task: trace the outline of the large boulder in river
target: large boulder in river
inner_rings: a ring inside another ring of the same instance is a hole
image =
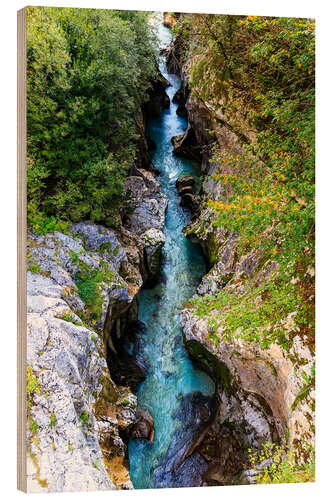
[[[194,190],[195,180],[193,176],[185,176],[177,178],[176,185],[178,192],[181,197],[181,205],[189,209],[193,214],[196,213],[200,205],[200,200],[198,196],[194,194]]]
[[[163,232],[164,226],[165,213],[167,206],[168,200],[166,195],[161,192],[161,187],[152,173],[138,168],[138,175],[129,177],[126,182],[124,189],[128,194],[129,198],[127,204],[127,209],[124,215],[123,220],[125,228],[141,237],[146,231],[153,228]]]
[[[161,250],[165,243],[165,237],[163,232],[155,228],[151,228],[143,234],[141,238],[144,244],[145,252],[146,253],[148,269],[151,277],[155,277],[159,270],[160,258]]]
[[[187,176],[182,176],[177,179],[176,184],[177,189],[179,193],[180,195],[182,191],[182,190],[189,187],[193,189],[193,188],[195,184],[195,180],[193,176],[189,175]]]
[[[193,128],[189,125],[186,130],[184,134],[173,136],[171,139],[173,146],[173,152],[175,155],[194,160],[201,162],[202,155],[200,146],[198,144],[196,136]]]
[[[136,421],[133,427],[131,434],[133,438],[146,440],[152,442],[153,442],[154,438],[154,422],[153,418],[148,411],[138,408],[136,414]]]

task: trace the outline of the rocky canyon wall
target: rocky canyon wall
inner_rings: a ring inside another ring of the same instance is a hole
[[[216,226],[213,210],[209,207],[208,200],[226,200],[226,187],[213,178],[218,167],[214,161],[212,145],[217,144],[220,149],[232,154],[240,153],[245,145],[256,141],[256,134],[244,117],[242,110],[234,111],[235,103],[204,101],[198,98],[190,83],[191,51],[185,50],[182,38],[178,35],[173,40],[166,52],[167,68],[181,76],[182,83],[178,98],[181,106],[181,112],[185,108],[189,123],[185,133],[173,139],[174,153],[200,161],[203,183],[200,195],[200,207],[195,213],[190,224],[184,229],[185,235],[202,246],[211,269],[203,278],[194,298],[186,304],[181,314],[181,324],[184,335],[184,341],[193,360],[214,377],[217,383],[218,410],[206,442],[206,447],[211,449],[211,466],[206,476],[207,484],[227,484],[254,481],[255,473],[247,467],[247,449],[261,450],[265,442],[281,443],[284,439],[292,447],[299,462],[306,461],[314,442],[314,388],[312,382],[314,359],[313,347],[300,334],[294,320],[296,312],[287,315],[273,328],[283,328],[288,340],[288,347],[274,342],[264,348],[257,341],[244,338],[240,328],[236,335],[230,336],[226,330],[223,315],[218,305],[206,309],[202,306],[217,295],[234,304],[240,303],[249,292],[244,283],[250,281],[253,294],[261,283],[280,271],[278,265],[272,256],[264,255],[260,248],[241,253],[237,250],[238,235]],[[211,446],[215,438],[229,444]],[[265,298],[258,294],[258,307]],[[310,268],[306,272],[311,276],[314,270]],[[238,456],[238,466],[234,461]]]
[[[137,160],[130,170],[124,191],[124,199],[115,230],[89,222],[82,222],[72,225],[66,234],[55,232],[44,235],[28,234],[27,262],[28,270],[27,301],[27,426],[28,490],[37,492],[80,491],[110,489],[129,489],[133,487],[129,476],[127,443],[130,436],[143,439],[153,439],[154,425],[150,415],[137,407],[135,392],[138,382],[144,378],[144,367],[133,361],[124,348],[126,340],[138,327],[137,319],[140,288],[155,281],[159,267],[160,253],[165,241],[163,232],[167,198],[163,195],[149,156],[145,128],[146,114],[157,113],[168,104],[165,89],[166,83],[162,77],[152,85],[151,98],[146,109],[137,113],[138,133]]]

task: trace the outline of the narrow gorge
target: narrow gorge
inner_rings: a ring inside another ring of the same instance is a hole
[[[288,459],[301,479],[314,480],[314,355],[313,312],[314,308],[313,225],[306,210],[311,206],[311,194],[297,193],[297,183],[287,178],[287,153],[282,153],[285,171],[271,174],[268,166],[271,143],[267,130],[277,131],[266,109],[258,109],[247,86],[245,69],[252,73],[247,42],[256,47],[262,29],[274,34],[276,26],[253,16],[218,16],[166,13],[145,16],[146,25],[154,24],[159,48],[147,58],[152,73],[142,78],[146,86],[134,110],[127,110],[133,138],[126,154],[137,153],[130,163],[120,156],[117,141],[107,159],[101,161],[93,175],[98,180],[92,191],[108,201],[98,207],[84,199],[74,204],[65,223],[48,217],[45,231],[40,231],[40,219],[35,218],[28,230],[27,317],[28,339],[27,372],[27,443],[29,491],[68,491],[230,485],[273,481],[272,465]],[[108,148],[117,134],[125,141],[118,117],[110,119],[111,139],[107,137]],[[299,211],[308,227],[294,230],[302,241],[294,251],[298,241],[290,231],[297,225]],[[138,34],[129,50],[134,52],[140,36],[140,19],[133,18]],[[311,148],[304,138],[301,155],[304,165]],[[60,15],[58,22],[71,41],[71,29]],[[125,31],[123,13],[110,20]],[[107,189],[115,193],[112,203],[107,198]],[[59,195],[51,190],[47,194],[52,201]],[[128,100],[135,103],[134,90]],[[256,70],[253,84],[257,92]],[[297,29],[311,30],[306,24]],[[81,185],[90,190],[90,182]],[[145,56],[148,43],[141,50]]]
[[[161,281],[152,289],[142,291],[140,295],[139,319],[144,325],[139,337],[140,350],[138,354],[144,357],[148,367],[147,377],[140,387],[138,393],[138,404],[150,412],[154,419],[155,431],[153,443],[148,443],[132,440],[129,446],[130,472],[134,487],[143,488],[200,485],[200,474],[205,468],[205,461],[196,453],[186,460],[195,441],[199,439],[213,415],[213,406],[214,384],[208,376],[194,368],[183,345],[179,323],[179,313],[185,301],[191,297],[205,272],[205,263],[199,247],[185,238],[182,230],[189,218],[189,212],[180,207],[180,200],[176,186],[177,179],[195,175],[197,184],[200,180],[197,176],[199,165],[190,160],[182,159],[173,155],[171,138],[185,132],[187,122],[176,114],[177,104],[172,101],[181,83],[177,76],[167,72],[163,61],[160,68],[163,75],[170,84],[166,90],[170,100],[170,107],[162,111],[160,116],[149,120],[147,132],[149,138],[157,145],[152,155],[153,164],[161,172],[158,179],[161,184],[163,193],[169,197],[165,223],[165,244],[162,251]],[[171,32],[161,25],[159,32],[160,41],[171,41]]]

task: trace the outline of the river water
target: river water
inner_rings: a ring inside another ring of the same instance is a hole
[[[197,178],[199,166],[194,162],[174,156],[172,152],[171,137],[182,133],[186,130],[187,121],[176,114],[177,104],[172,103],[172,98],[180,85],[180,79],[174,75],[168,74],[163,60],[161,60],[160,70],[172,85],[166,89],[170,99],[170,109],[163,110],[161,116],[148,122],[148,135],[155,141],[157,148],[152,155],[152,161],[161,174],[158,179],[169,201],[166,215],[165,230],[166,243],[163,250],[162,265],[162,280],[152,289],[142,290],[140,297],[139,320],[145,324],[145,329],[137,335],[142,336],[140,357],[144,359],[148,367],[146,379],[140,385],[137,393],[139,406],[149,411],[154,418],[155,428],[155,435],[153,444],[135,439],[129,441],[130,475],[135,488],[172,487],[198,485],[200,478],[198,473],[205,470],[206,465],[199,455],[193,455],[185,460],[181,460],[195,434],[202,428],[202,415],[209,415],[215,387],[213,381],[203,372],[195,369],[184,347],[179,322],[179,313],[185,301],[191,297],[205,272],[205,263],[199,247],[183,237],[182,228],[189,222],[189,214],[179,205],[180,201],[175,184],[178,177],[184,175],[193,175]],[[171,32],[160,23],[158,29],[161,47],[171,41]]]

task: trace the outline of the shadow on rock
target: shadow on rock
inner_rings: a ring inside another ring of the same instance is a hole
[[[202,483],[202,477],[208,468],[208,463],[196,450],[204,438],[215,415],[215,407],[214,398],[204,396],[199,392],[194,392],[183,397],[179,408],[174,412],[173,417],[182,423],[181,427],[175,432],[171,443],[166,453],[161,459],[158,467],[156,468],[154,485],[156,488],[165,487],[173,487],[200,486]]]

